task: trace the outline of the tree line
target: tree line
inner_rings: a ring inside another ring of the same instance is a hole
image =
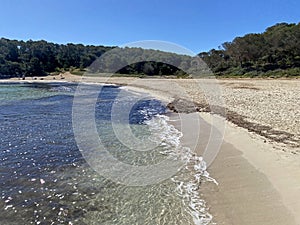
[[[68,70],[73,67],[76,68],[87,68],[94,60],[105,52],[113,48],[114,47],[95,46],[89,45],[88,47],[81,44],[65,44],[67,45],[50,43],[43,40],[39,41],[34,41],[30,40],[25,42],[25,41],[12,40],[1,38],[0,41],[0,77],[32,76],[41,76],[46,75],[52,72],[59,72],[64,70]]]
[[[300,23],[296,24],[280,23],[266,29],[266,31],[260,34],[248,34],[242,37],[237,37],[231,42],[225,42],[217,50],[213,49],[208,52],[203,52],[198,55],[204,60],[216,75],[222,76],[227,75],[248,76],[253,77],[261,75],[265,75],[292,76],[300,74]]]
[[[39,41],[25,41],[11,40],[4,38],[0,38],[0,78],[31,76],[41,76],[56,72],[73,71],[80,73],[89,70],[93,72],[105,72],[136,75],[146,75],[150,76],[157,75],[174,75],[178,77],[185,77],[189,74],[194,75],[195,71],[200,72],[207,73],[209,69],[217,76],[241,76],[254,77],[263,75],[270,76],[274,75],[279,76],[294,76],[300,74],[300,23],[296,24],[280,23],[266,29],[266,31],[260,34],[248,34],[242,37],[237,37],[233,41],[224,43],[217,49],[213,49],[207,52],[202,52],[198,54],[203,63],[195,66],[195,57],[154,50],[138,48],[121,48],[114,46],[100,46],[76,44],[55,44],[43,40]]]
[[[187,76],[187,73],[177,67],[180,67],[187,71],[191,68],[190,63],[192,57],[188,56],[148,49],[136,48],[127,48],[111,47],[76,44],[56,44],[44,41],[24,41],[12,40],[0,38],[0,78],[38,76],[44,76],[53,73],[69,71],[79,74],[86,72],[90,72],[117,73],[135,75],[166,75]]]

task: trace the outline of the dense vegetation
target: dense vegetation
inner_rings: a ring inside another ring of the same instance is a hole
[[[208,52],[202,52],[199,55],[208,65],[216,75],[247,76],[247,77],[264,76],[300,76],[300,23],[294,24],[280,23],[266,29],[265,33],[259,34],[248,34],[243,37],[237,37],[231,42],[224,43],[218,50],[214,49]]]
[[[71,68],[84,68],[88,66],[98,57],[108,50],[112,49],[112,47],[96,46],[86,46],[79,44],[71,44],[63,45],[55,44],[44,41],[32,41],[30,40],[26,42],[1,38],[0,41],[0,77],[24,76],[40,76],[57,71],[69,70]]]
[[[189,56],[181,55],[154,50],[149,50],[138,48],[129,48],[121,49],[117,47],[93,46],[91,45],[85,46],[81,44],[66,44],[66,45],[50,43],[45,41],[19,41],[0,38],[0,78],[31,76],[41,76],[56,72],[70,71],[74,73],[82,74],[88,66],[90,71],[94,69],[97,72],[109,72],[134,75],[165,75],[188,76],[184,71],[188,73],[193,73],[193,58]],[[299,76],[300,72],[300,24],[293,24],[281,23],[268,28],[263,34],[249,34],[242,37],[237,37],[231,42],[224,43],[218,50],[213,49],[208,52],[203,52],[198,55],[217,76],[246,76],[250,77],[263,76]],[[206,71],[206,67],[202,65],[202,69]],[[102,55],[101,60],[96,61]],[[94,65],[90,66],[95,61]]]
[[[82,74],[87,68],[92,69],[97,66],[97,70],[92,72],[105,72],[141,75],[171,75],[184,76],[187,74],[177,68],[183,65],[185,70],[189,70],[188,65],[192,57],[154,50],[138,48],[126,48],[122,49],[117,47],[91,46],[85,46],[81,44],[68,44],[66,45],[50,43],[45,41],[33,41],[29,40],[28,42],[0,38],[0,78],[31,76],[41,76],[56,72],[70,71],[76,74]],[[169,63],[162,63],[159,61],[167,62]],[[93,66],[90,65],[95,61]],[[101,55],[100,59],[101,63],[98,62]]]

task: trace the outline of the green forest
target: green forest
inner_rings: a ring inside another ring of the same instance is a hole
[[[43,40],[39,41],[25,41],[11,40],[4,38],[0,38],[0,78],[37,76],[41,76],[68,71],[72,73],[80,75],[89,68],[95,72],[110,72],[122,74],[152,76],[157,75],[162,76],[171,75],[179,77],[186,77],[192,70],[193,57],[154,50],[138,48],[128,48],[122,49],[115,46],[99,46],[76,44],[55,44]],[[208,52],[201,52],[198,55],[208,66],[213,73],[217,76],[224,77],[232,76],[245,77],[259,77],[263,76],[274,77],[288,77],[299,76],[300,72],[300,23],[296,24],[280,23],[268,28],[265,32],[258,34],[248,34],[242,37],[237,37],[233,41],[224,43],[217,49],[213,49]],[[108,52],[107,56],[97,61],[99,57]],[[202,71],[206,71],[204,67]]]
[[[114,47],[94,46],[85,46],[81,44],[68,44],[66,45],[50,43],[43,40],[39,41],[20,41],[1,38],[0,41],[0,76],[3,78],[7,77],[30,76],[43,76],[53,72],[67,71],[73,68],[87,68],[96,58],[101,56],[105,52],[113,48]]]
[[[244,76],[248,77],[265,76],[300,76],[300,23],[296,24],[279,23],[271,27],[267,28],[265,32],[260,34],[248,34],[243,37],[237,37],[231,42],[223,43],[218,50],[213,49],[208,52],[202,52],[199,55],[208,65],[217,76]]]

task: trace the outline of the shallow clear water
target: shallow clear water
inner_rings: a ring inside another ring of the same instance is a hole
[[[134,165],[141,165],[154,164],[162,160],[167,156],[173,155],[174,160],[184,160],[184,167],[174,176],[156,184],[139,187],[134,187],[116,183],[100,175],[91,168],[84,159],[76,144],[72,128],[72,109],[73,95],[76,88],[76,84],[64,84],[52,83],[50,84],[0,84],[0,91],[0,189],[1,193],[0,206],[0,218],[1,224],[171,224],[208,224],[211,218],[205,209],[205,204],[199,196],[199,185],[206,175],[205,166],[201,158],[194,155],[188,149],[181,146],[179,141],[181,133],[167,123],[168,119],[166,109],[159,101],[149,97],[137,102],[132,109],[129,119],[132,133],[139,138],[146,138],[150,132],[156,132],[156,141],[160,144],[151,152],[133,151],[117,139],[111,125],[111,107],[121,89],[110,85],[103,88],[95,107],[97,129],[102,141],[111,154],[120,161]],[[128,104],[138,98],[137,94],[128,92],[127,97],[122,99],[122,104]]]

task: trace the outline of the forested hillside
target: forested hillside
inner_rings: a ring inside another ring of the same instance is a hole
[[[111,54],[104,58],[101,65],[102,72],[115,72],[123,74],[140,75],[176,75],[177,77],[188,76],[185,72],[190,73],[193,68],[193,60],[191,56],[180,55],[154,50],[149,50],[138,48],[125,48],[125,54],[118,54],[117,47],[111,47],[76,44],[66,44],[66,45],[50,43],[45,41],[19,41],[0,38],[0,78],[31,76],[40,76],[49,74],[53,72],[59,72],[70,71],[75,73],[82,72],[93,62],[109,50],[113,50]],[[300,72],[300,24],[294,24],[280,23],[266,29],[265,33],[257,34],[248,34],[243,37],[237,37],[231,42],[223,43],[218,50],[213,49],[208,52],[203,52],[198,55],[217,76],[244,76],[248,77],[267,76],[281,77],[282,76],[299,76]],[[138,63],[128,64],[126,63],[135,61]],[[124,65],[116,71],[119,65]],[[182,70],[178,69],[179,66]]]
[[[76,68],[86,68],[98,57],[108,50],[112,49],[112,47],[96,46],[86,46],[79,44],[72,44],[62,45],[51,43],[44,41],[20,41],[1,38],[0,41],[0,77],[27,76],[40,76],[45,75],[51,72],[66,70],[68,70],[73,67]]]
[[[280,23],[266,29],[265,33],[259,34],[248,34],[243,37],[237,37],[231,42],[227,42],[221,45],[218,50],[214,49],[208,52],[202,52],[199,55],[208,65],[216,75],[245,76],[253,77],[258,76],[300,76],[300,23],[294,24]]]
[[[103,72],[118,73],[136,75],[168,75],[185,76],[188,75],[177,67],[184,68],[185,71],[190,71],[190,62],[193,57],[154,50],[138,48],[126,48],[122,49],[118,47],[90,46],[85,46],[81,44],[68,44],[66,45],[50,43],[45,41],[23,41],[11,40],[2,38],[0,41],[0,78],[31,76],[42,76],[54,72],[59,72],[70,71],[76,73],[82,73],[97,59],[105,53],[110,52],[101,58],[101,62],[99,66],[99,61],[95,72]],[[131,64],[129,62],[138,62]],[[88,69],[93,69],[96,67],[92,67]],[[170,62],[168,63],[162,63],[160,62]]]

